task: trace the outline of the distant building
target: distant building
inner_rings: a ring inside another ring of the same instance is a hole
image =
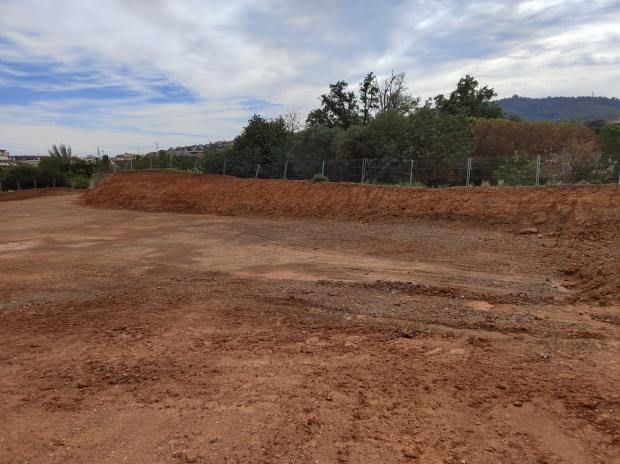
[[[182,147],[178,147],[174,148],[170,147],[166,152],[167,155],[176,156],[195,156],[202,157],[205,153],[205,152],[210,150],[221,151],[225,150],[232,145],[233,141],[219,141],[211,143],[194,145]]]
[[[136,158],[136,155],[132,154],[124,153],[126,154],[121,154],[114,157],[114,161],[128,161]]]
[[[13,166],[15,163],[13,158],[10,154],[8,150],[0,149],[0,167],[6,167]]]
[[[98,159],[96,156],[92,155],[88,155],[83,158],[84,160],[85,161],[90,164],[97,164]]]
[[[16,164],[29,165],[34,165],[34,166],[38,165],[40,160],[45,157],[38,155],[21,155],[19,156],[15,156],[13,157]]]

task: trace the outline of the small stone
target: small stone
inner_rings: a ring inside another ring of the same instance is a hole
[[[533,227],[529,227],[529,228],[520,229],[519,234],[524,235],[529,235],[538,234],[539,231],[538,228]]]
[[[516,407],[522,407],[523,405],[524,404],[520,401],[516,401],[512,404]]]

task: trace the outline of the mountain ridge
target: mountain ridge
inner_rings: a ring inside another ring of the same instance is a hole
[[[496,100],[497,104],[501,107],[507,117],[516,116],[524,120],[561,122],[568,121],[588,121],[600,119],[608,121],[614,121],[620,119],[620,99],[613,97],[593,97],[589,96],[573,97],[557,97],[533,98],[514,95],[513,97]]]

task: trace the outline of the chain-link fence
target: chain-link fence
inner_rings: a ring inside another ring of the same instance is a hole
[[[49,188],[85,188],[89,186],[89,182],[84,182],[84,178],[55,176],[50,176],[44,174],[35,176],[7,176],[0,179],[0,192],[16,191],[23,190]]]
[[[314,179],[335,182],[349,182],[426,187],[485,186],[507,185],[514,186],[554,185],[588,183],[593,184],[603,184],[620,183],[620,161],[599,155],[575,156],[563,154],[533,157],[522,155],[499,158],[488,158],[474,157],[463,159],[413,159],[367,158],[344,160],[286,160],[268,163],[258,163],[238,159],[221,157],[217,158],[194,155],[172,156],[146,155],[115,162],[114,170],[154,170],[169,169],[188,172],[230,175],[243,178],[306,180]],[[42,174],[35,176],[6,176],[0,180],[0,192],[42,188],[85,188],[95,186],[107,173],[95,173],[91,178],[71,176],[58,177]]]
[[[597,184],[620,183],[620,161],[599,155],[577,156],[563,154],[557,155],[530,157],[523,155],[499,158],[488,158],[474,157],[462,159],[413,159],[367,158],[344,160],[285,160],[268,163],[258,163],[232,158],[210,158],[199,155],[170,156],[164,159],[156,154],[150,160],[148,155],[124,161],[116,161],[116,168],[122,170],[169,169],[200,173],[222,174],[246,178],[306,180],[317,178],[334,182],[351,182],[394,185],[407,185],[423,187],[480,186],[506,185],[517,186],[575,184],[584,183]]]

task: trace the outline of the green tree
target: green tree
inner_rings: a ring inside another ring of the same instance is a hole
[[[376,84],[378,88],[378,103],[379,113],[396,112],[404,115],[412,113],[419,104],[419,98],[414,98],[407,94],[408,89],[405,83],[406,77],[406,72],[396,73],[392,71],[390,75],[386,77],[381,85]]]
[[[373,133],[370,126],[357,125],[351,127],[346,131],[341,133],[337,141],[337,155],[339,159],[376,158],[375,144],[373,138]]]
[[[60,161],[64,164],[70,164],[72,159],[72,151],[71,147],[61,143],[60,145],[53,145],[48,151],[50,157],[56,160]]]
[[[609,124],[601,129],[601,133],[602,147],[604,155],[613,159],[620,161],[620,125]]]
[[[502,109],[492,99],[497,96],[495,90],[486,86],[479,88],[479,83],[474,77],[467,75],[460,79],[455,90],[450,95],[447,99],[442,93],[434,98],[436,108],[440,113],[453,114],[459,114],[470,117],[489,118],[502,118],[503,114]]]
[[[302,161],[317,160],[315,161],[330,160],[336,158],[337,140],[343,130],[336,127],[333,128],[322,126],[308,128],[294,135],[291,144],[291,154],[293,159]]]
[[[494,178],[498,181],[502,181],[507,185],[515,186],[518,185],[532,185],[535,183],[536,175],[536,160],[529,157],[525,154],[521,153],[516,153],[510,158],[504,161],[500,167],[493,172]]]
[[[373,72],[369,72],[360,84],[359,89],[359,97],[361,108],[360,107],[361,117],[361,122],[364,126],[369,123],[372,117],[373,112],[377,110],[379,106],[379,88],[376,82],[376,78]]]
[[[339,127],[346,130],[351,126],[357,123],[359,119],[357,98],[354,92],[348,90],[348,84],[344,81],[338,81],[337,83],[329,85],[330,91],[326,94],[320,95],[321,107],[312,111],[308,116],[306,123],[307,127],[315,127],[319,126],[334,127]]]
[[[228,172],[240,175],[250,175],[257,164],[266,165],[278,162],[283,162],[289,152],[291,133],[287,130],[284,119],[280,117],[269,120],[257,115],[253,115],[240,135],[235,138],[231,149],[229,153],[231,158],[230,168]]]

